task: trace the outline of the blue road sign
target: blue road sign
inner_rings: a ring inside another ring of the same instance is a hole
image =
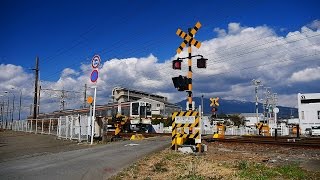
[[[91,74],[91,78],[90,76],[91,82],[93,82],[93,83],[97,81],[98,77],[98,70],[93,70]]]

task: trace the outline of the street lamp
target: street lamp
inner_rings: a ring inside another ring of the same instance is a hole
[[[9,104],[10,100],[9,102],[9,97],[8,95],[7,109],[6,115],[7,113],[6,118],[6,122],[5,127],[7,127],[8,120],[9,118],[8,119],[9,115]],[[1,111],[4,111],[4,104],[5,104],[3,99],[3,110]],[[2,112],[2,116],[4,120],[4,115]],[[0,95],[3,96],[5,95]]]

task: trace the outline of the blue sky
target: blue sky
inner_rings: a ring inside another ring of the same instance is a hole
[[[104,104],[109,100],[111,89],[115,86],[122,86],[168,96],[170,101],[176,102],[185,98],[185,93],[178,92],[173,88],[171,77],[186,73],[186,68],[180,72],[171,70],[171,60],[177,57],[176,50],[182,41],[175,33],[178,27],[185,31],[199,20],[202,25],[195,38],[204,43],[198,51],[194,48],[194,53],[199,53],[208,58],[208,68],[204,70],[194,69],[194,97],[203,94],[207,97],[218,96],[227,99],[254,101],[251,79],[260,79],[266,87],[271,87],[279,96],[279,104],[295,107],[297,92],[319,92],[320,75],[316,73],[320,68],[320,1],[266,1],[262,0],[224,1],[113,1],[69,1],[1,0],[0,7],[0,92],[11,90],[18,95],[19,88],[24,95],[24,103],[26,107],[32,103],[33,71],[36,56],[40,57],[40,68],[41,84],[43,88],[74,90],[82,91],[85,83],[89,83],[90,61],[94,54],[100,54],[102,61],[98,83],[99,104]],[[59,94],[43,92],[41,102],[44,111],[51,111],[59,109]],[[74,98],[68,103],[68,108],[78,107],[82,98],[78,95],[69,95]],[[178,56],[185,55],[185,51]]]
[[[178,27],[185,29],[194,25],[196,21],[200,21],[203,26],[197,35],[197,39],[204,41],[215,36],[212,31],[215,27],[226,28],[230,22],[238,22],[245,26],[254,26],[267,25],[275,30],[279,34],[297,30],[302,26],[319,18],[319,1],[185,1],[81,1],[33,1],[6,1],[1,1],[0,11],[1,15],[0,23],[2,27],[0,31],[0,63],[10,63],[21,66],[27,69],[34,66],[35,55],[40,56],[41,76],[47,80],[57,80],[63,68],[68,67],[76,68],[94,54],[99,52],[103,59],[135,57],[142,57],[153,53],[161,62],[175,55],[175,51],[181,40],[174,34]]]

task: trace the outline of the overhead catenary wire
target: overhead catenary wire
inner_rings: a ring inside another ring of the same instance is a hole
[[[223,60],[223,59],[222,58],[222,60]],[[210,61],[210,63],[211,63],[211,62]],[[170,68],[170,67],[169,66],[169,68]]]
[[[137,34],[134,34],[130,36],[132,38],[129,38],[117,41],[116,43],[111,46],[112,47],[114,47],[110,49],[112,50],[107,50],[107,48],[101,49],[103,50],[96,52],[99,53],[105,54],[105,53],[114,51],[114,50],[119,48],[121,45],[125,44],[125,42],[126,41],[127,41],[133,38],[134,37],[139,37],[135,35]],[[45,76],[44,75],[44,79],[50,78],[61,72],[61,70],[58,71],[48,76],[49,75]],[[74,63],[70,64],[66,67],[64,68],[72,67],[77,64],[79,64],[79,62]],[[120,41],[124,41],[124,42],[124,43],[119,46],[116,47],[115,45],[119,42],[122,42]],[[185,14],[191,14],[194,12],[191,10],[187,11],[185,11]],[[163,39],[163,37],[167,37],[168,36],[164,36],[158,35],[157,38],[159,39]],[[219,22],[219,20],[217,19],[213,19],[212,22]],[[81,58],[84,59],[89,59],[92,57],[88,56],[85,58]],[[163,35],[165,35],[169,34],[172,32],[168,32]],[[221,17],[220,20],[223,20],[223,17]],[[222,13],[222,10],[220,10],[220,13]],[[112,57],[111,57],[108,59],[112,59]],[[253,4],[252,2],[251,4]],[[217,11],[216,13],[218,13]],[[210,24],[209,22],[208,24]],[[142,52],[144,52],[143,50]]]
[[[239,55],[233,56],[233,58],[227,58],[224,56],[225,57],[220,57],[220,61],[215,61],[218,62],[222,62],[229,61],[236,58],[240,57],[244,55],[248,55],[248,54],[257,52],[263,50],[270,49],[268,48],[272,48],[275,46],[271,46],[269,47],[263,48],[247,52],[245,52]],[[161,71],[166,70],[165,74],[169,74],[169,72],[174,72],[172,71],[171,71],[171,67],[165,67],[161,68],[155,69],[157,71]],[[307,39],[311,37],[304,37],[306,38],[300,38],[299,40],[288,42],[290,43],[286,43],[288,44],[300,41],[301,40]],[[320,34],[319,34],[312,36],[312,37],[319,36]],[[209,62],[208,65],[215,63],[213,62]],[[170,66],[171,66],[171,64],[167,64]],[[279,46],[279,44],[275,45],[278,46]],[[138,72],[136,73],[140,73],[142,72]],[[206,56],[205,54],[204,56]],[[222,61],[223,60],[225,61]]]

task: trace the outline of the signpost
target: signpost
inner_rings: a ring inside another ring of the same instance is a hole
[[[176,116],[175,119],[175,123],[180,124],[193,124],[195,121],[195,116]]]
[[[93,143],[94,130],[95,122],[95,115],[96,97],[96,90],[97,86],[96,85],[98,78],[98,68],[100,64],[101,60],[99,55],[94,55],[94,57],[92,59],[91,65],[93,69],[90,78],[91,82],[95,85],[93,86],[94,90],[93,105],[93,109],[91,125],[91,146]],[[89,102],[89,99],[88,100]]]
[[[93,70],[91,74],[90,81],[91,79],[91,82],[95,83],[97,81],[98,77],[98,70]]]

